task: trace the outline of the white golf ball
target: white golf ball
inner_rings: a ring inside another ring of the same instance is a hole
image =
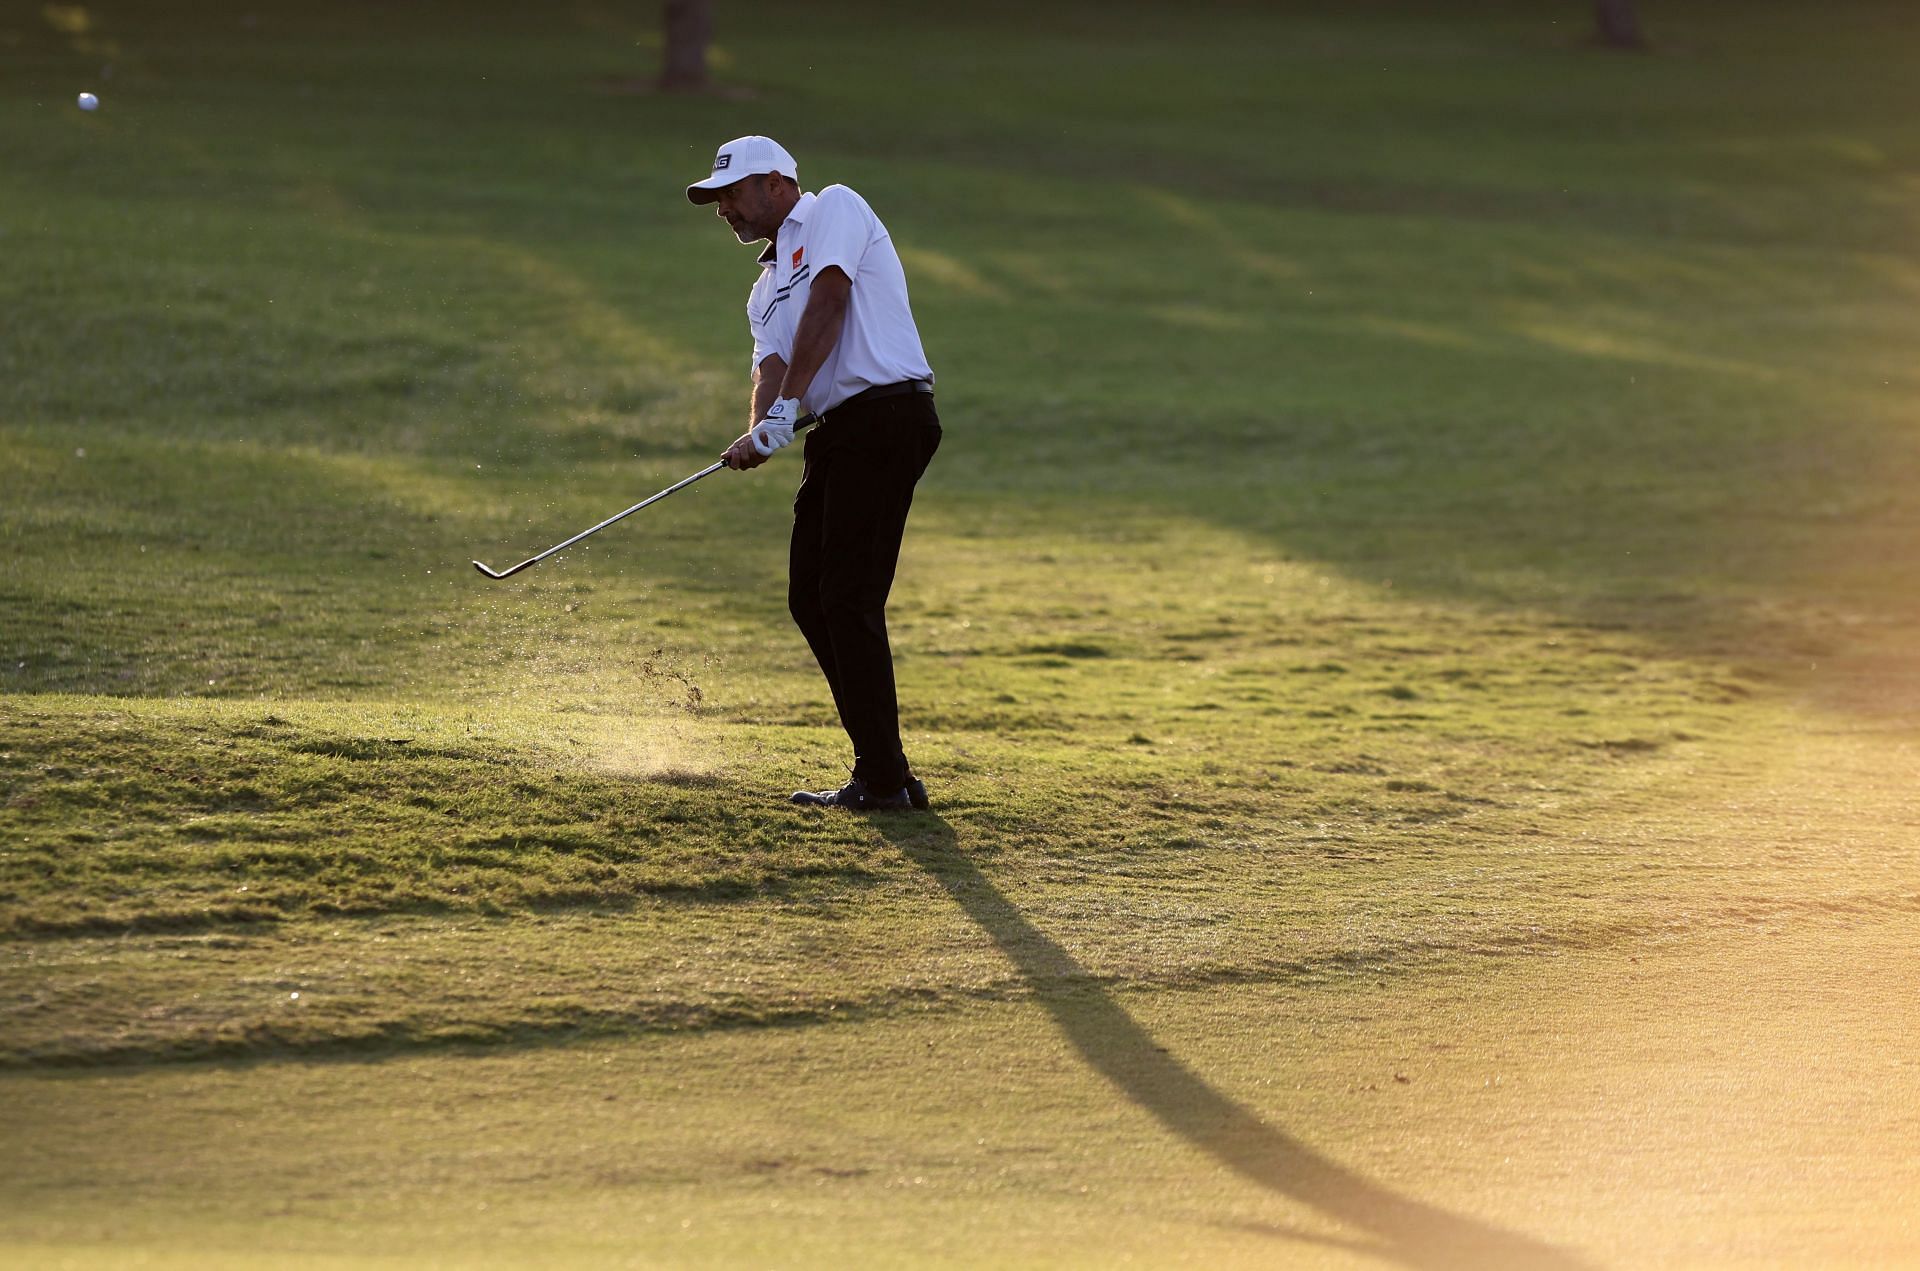
[[[93,111],[98,108],[99,100],[96,95],[90,92],[81,92],[78,97],[79,108],[85,111]]]

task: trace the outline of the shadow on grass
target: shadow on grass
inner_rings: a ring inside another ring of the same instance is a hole
[[[1257,1186],[1307,1205],[1365,1235],[1360,1242],[1323,1237],[1265,1224],[1247,1229],[1282,1238],[1345,1247],[1425,1271],[1505,1268],[1576,1271],[1592,1264],[1552,1246],[1401,1195],[1342,1166],[1266,1122],[1254,1111],[1219,1091],[1165,1049],[1069,953],[1044,935],[959,849],[954,829],[937,816],[875,821],[883,836],[941,886],[1025,976],[1041,1005],[1088,1064],[1166,1128]]]

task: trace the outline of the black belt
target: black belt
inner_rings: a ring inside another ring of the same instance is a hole
[[[872,386],[845,399],[822,413],[822,417],[844,407],[858,403],[914,393],[932,394],[934,390],[933,383],[923,380],[911,380],[891,384]]]

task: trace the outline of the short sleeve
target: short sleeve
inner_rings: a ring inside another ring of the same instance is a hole
[[[838,266],[849,279],[853,279],[871,241],[877,220],[861,197],[846,186],[833,185],[820,192],[809,215],[807,229],[807,261],[815,275],[830,266]]]

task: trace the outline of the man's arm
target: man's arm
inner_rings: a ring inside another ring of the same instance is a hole
[[[851,289],[851,279],[837,266],[829,266],[813,277],[808,301],[795,334],[792,363],[786,367],[778,396],[797,399],[803,397],[816,375],[836,346],[843,330]]]
[[[767,459],[752,442],[752,425],[765,418],[768,409],[778,398],[800,399],[836,346],[843,331],[852,282],[838,266],[829,266],[814,277],[795,336],[792,363],[772,354],[756,367],[752,398],[753,418],[748,432],[734,442],[722,456],[730,467],[740,470],[756,467]]]
[[[729,446],[721,458],[734,470],[744,470],[759,466],[770,456],[761,455],[752,442],[752,430],[778,396],[780,387],[787,372],[787,364],[778,354],[771,354],[754,368],[748,431]]]
[[[749,429],[762,418],[778,395],[780,387],[787,373],[787,363],[777,354],[771,354],[755,368],[749,423]]]

